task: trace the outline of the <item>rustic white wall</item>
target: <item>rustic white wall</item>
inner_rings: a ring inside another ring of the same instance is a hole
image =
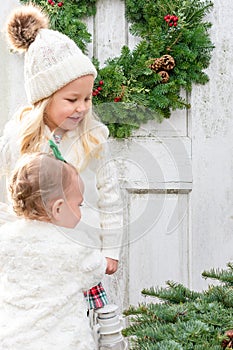
[[[193,190],[191,196],[191,205],[192,217],[191,221],[192,231],[192,281],[194,287],[201,287],[205,285],[204,281],[200,279],[200,272],[211,267],[224,267],[227,262],[233,259],[232,249],[233,245],[233,116],[232,112],[233,98],[232,62],[233,52],[233,29],[231,19],[233,15],[233,2],[229,0],[214,0],[215,6],[213,13],[209,17],[213,25],[211,32],[212,39],[216,47],[213,53],[211,64],[208,69],[210,81],[206,86],[196,86],[193,90],[191,98],[192,107],[191,111],[192,127],[192,154],[193,176]]]
[[[145,287],[164,284],[164,280],[171,279],[182,282],[196,289],[202,288],[206,285],[199,275],[206,268],[222,266],[232,258],[233,194],[232,171],[233,167],[232,150],[233,145],[231,107],[233,103],[232,91],[233,91],[231,59],[233,55],[233,34],[231,19],[233,15],[233,0],[214,0],[215,7],[213,12],[209,17],[213,24],[211,35],[216,46],[208,73],[211,81],[205,86],[194,86],[191,98],[192,107],[190,111],[176,111],[171,118],[162,123],[150,122],[142,127],[130,140],[115,141],[111,140],[112,151],[118,166],[124,201],[125,237],[120,268],[118,273],[106,279],[106,284],[113,301],[124,307],[131,303],[135,304],[141,299],[140,290]],[[90,57],[94,54],[100,59],[102,66],[107,58],[119,55],[122,44],[127,44],[131,47],[138,41],[128,33],[128,25],[124,17],[124,0],[99,0],[97,15],[92,19],[87,19],[89,31],[93,33],[93,43],[88,46]],[[0,128],[25,99],[22,82],[23,72],[23,58],[9,53],[1,34],[0,41],[0,75],[1,97],[0,102]],[[1,29],[9,10],[19,1],[9,0],[1,5],[0,24]]]

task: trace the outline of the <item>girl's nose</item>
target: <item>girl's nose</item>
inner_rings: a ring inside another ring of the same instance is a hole
[[[82,112],[86,110],[86,106],[84,102],[79,101],[79,102],[76,107],[76,111],[78,112]]]

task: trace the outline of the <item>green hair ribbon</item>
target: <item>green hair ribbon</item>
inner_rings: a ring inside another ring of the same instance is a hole
[[[47,141],[49,142],[49,145],[52,150],[55,157],[60,160],[66,163],[67,163],[65,159],[62,156],[60,151],[55,143],[51,140]]]

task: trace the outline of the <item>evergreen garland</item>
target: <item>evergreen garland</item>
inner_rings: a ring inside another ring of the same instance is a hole
[[[157,303],[142,304],[137,307],[130,307],[124,314],[130,317],[130,326],[123,331],[123,334],[128,337],[131,345],[130,349],[135,350],[208,350],[233,349],[233,264],[228,263],[228,269],[204,271],[202,275],[205,278],[209,278],[217,280],[221,283],[216,286],[210,285],[208,289],[202,292],[194,292],[180,284],[169,281],[166,288],[159,288],[143,289],[142,294],[146,296],[150,296],[159,298],[163,302]]]
[[[107,60],[105,66],[100,69],[98,59],[92,59],[98,70],[98,75],[93,92],[93,101],[97,114],[101,116],[103,122],[109,126],[111,136],[121,138],[130,136],[133,130],[149,120],[156,120],[161,121],[165,118],[169,118],[172,110],[190,108],[186,98],[181,97],[181,91],[191,92],[192,84],[205,84],[208,80],[208,76],[204,71],[209,65],[213,48],[208,31],[212,24],[203,19],[213,6],[212,0],[125,0],[126,12],[126,18],[131,24],[131,33],[141,38],[140,43],[131,51],[128,46],[123,46],[119,57]],[[42,7],[50,14],[51,27],[64,33],[72,38],[84,52],[86,48],[86,43],[90,42],[90,35],[85,24],[81,20],[85,17],[96,14],[96,0],[65,0],[61,2],[54,0],[31,0]],[[20,0],[25,3],[29,0]]]

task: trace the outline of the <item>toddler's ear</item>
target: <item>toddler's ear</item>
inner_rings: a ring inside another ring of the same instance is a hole
[[[63,205],[64,205],[64,201],[63,199],[59,199],[55,201],[52,206],[52,214],[53,218],[55,221],[59,221],[60,219],[61,214]]]

